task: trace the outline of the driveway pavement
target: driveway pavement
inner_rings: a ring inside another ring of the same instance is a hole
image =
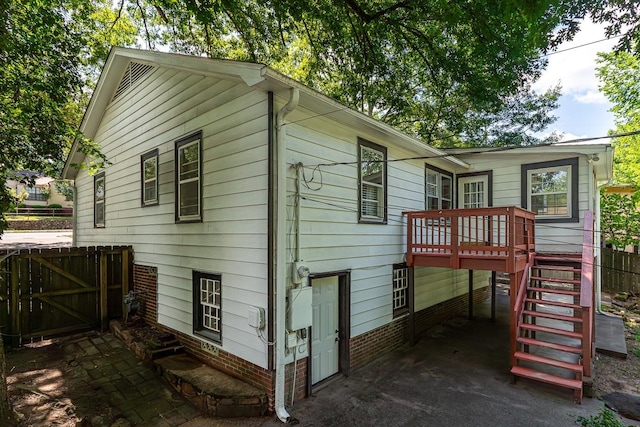
[[[45,247],[50,247],[71,246],[72,242],[72,230],[53,230],[51,231],[5,231],[0,237],[0,249],[5,248],[11,248],[18,247],[22,248]]]

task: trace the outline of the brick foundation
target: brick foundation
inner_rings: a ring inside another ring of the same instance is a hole
[[[398,347],[408,340],[408,315],[395,320],[388,324],[350,339],[350,369],[357,369],[367,364],[382,355]]]
[[[146,266],[134,263],[133,268],[133,288],[134,292],[141,292],[135,296],[142,303],[140,312],[138,314],[145,322],[151,325],[157,325],[157,267]]]
[[[468,312],[468,304],[469,298],[467,293],[457,297],[437,304],[415,313],[415,332],[417,335],[422,333],[441,322],[455,315],[463,314]],[[473,290],[473,304],[476,305],[485,301],[490,297],[490,286]]]

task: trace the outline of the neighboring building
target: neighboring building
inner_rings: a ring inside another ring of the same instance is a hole
[[[112,49],[80,128],[84,134],[98,143],[112,165],[93,177],[70,166],[86,160],[74,144],[62,177],[76,181],[74,246],[132,244],[135,253],[134,280],[137,289],[149,291],[146,318],[175,333],[188,350],[206,362],[266,390],[279,417],[285,417],[284,400],[292,391],[293,369],[296,373],[295,398],[303,398],[314,386],[339,373],[347,374],[444,319],[468,310],[469,302],[485,301],[490,292],[489,271],[498,268],[513,274],[512,285],[525,266],[518,260],[496,257],[489,269],[473,260],[486,255],[516,219],[529,240],[517,250],[533,251],[532,215],[523,210],[490,207],[519,206],[536,211],[535,243],[539,251],[581,253],[585,211],[598,211],[598,187],[611,177],[611,147],[607,144],[550,146],[502,151],[483,150],[443,152],[344,106],[262,65],[128,49]],[[415,238],[416,223],[438,231],[417,244],[431,260],[424,261],[408,252],[408,222]],[[452,235],[459,236],[468,256],[448,258]],[[419,223],[409,212],[428,209],[431,216]],[[453,217],[455,208],[477,210],[476,216]],[[473,223],[473,235],[464,232]]]
[[[18,195],[24,190],[28,193],[28,197],[23,203],[27,206],[47,206],[53,204],[59,204],[64,207],[69,207],[73,206],[73,201],[67,199],[64,195],[57,191],[54,178],[48,177],[39,172],[23,170],[16,173],[18,179],[8,179],[5,186],[15,190]],[[22,181],[22,179],[32,178],[36,178],[34,184],[30,185]]]

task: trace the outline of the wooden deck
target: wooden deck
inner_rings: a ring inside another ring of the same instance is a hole
[[[511,273],[522,271],[525,267],[529,253],[535,250],[535,215],[531,212],[518,207],[494,207],[479,209],[458,209],[430,211],[407,212],[407,265],[425,266],[461,269],[501,271]]]

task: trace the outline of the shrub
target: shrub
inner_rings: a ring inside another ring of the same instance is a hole
[[[48,207],[52,209],[62,209],[62,205],[61,204],[57,204],[53,203],[55,204],[50,204]]]
[[[626,427],[624,423],[617,417],[615,413],[608,409],[601,408],[599,414],[586,418],[580,415],[577,419],[581,426],[586,427]]]

